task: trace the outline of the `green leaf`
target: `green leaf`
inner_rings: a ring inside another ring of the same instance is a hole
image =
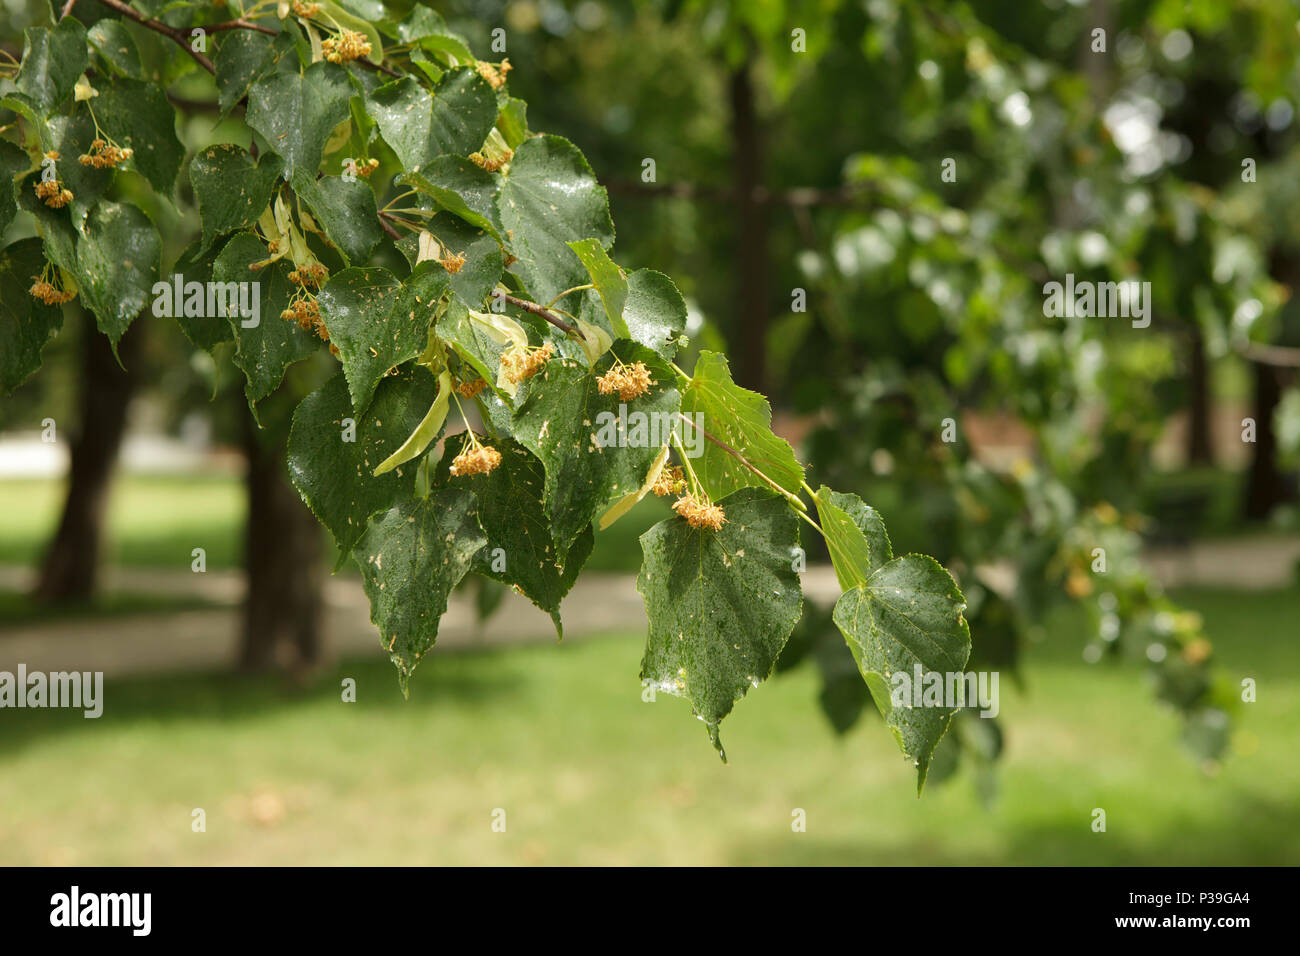
[[[110,67],[119,75],[138,80],[145,79],[138,49],[133,38],[121,21],[109,19],[104,19],[94,24],[89,30],[87,36],[90,44]]]
[[[434,399],[435,379],[426,369],[410,364],[382,381],[368,410],[362,415],[354,414],[345,379],[341,371],[300,403],[294,413],[288,444],[289,475],[303,500],[334,537],[343,556],[348,555],[365,532],[368,519],[412,495],[416,468],[400,468],[375,478],[373,469],[414,430]],[[347,430],[349,422],[356,427],[354,433]]]
[[[912,554],[892,560],[873,571],[864,583],[842,594],[834,609],[834,621],[844,636],[876,704],[906,756],[912,759],[918,771],[918,792],[923,788],[933,752],[947,729],[956,708],[945,705],[913,706],[910,694],[899,707],[891,699],[896,674],[904,674],[912,684],[918,665],[923,675],[934,671],[940,674],[963,672],[970,652],[970,632],[962,613],[966,602],[947,571],[931,557]]]
[[[725,760],[718,727],[739,699],[772,673],[777,659],[801,614],[802,594],[792,555],[799,542],[797,519],[785,501],[773,492],[744,488],[716,503],[727,513],[722,529],[694,528],[677,516],[660,522],[640,537],[644,562],[636,584],[646,604],[649,632],[640,678],[658,691],[688,698],[696,715],[706,723],[711,741]]]
[[[562,291],[587,282],[588,274],[567,243],[594,237],[607,249],[614,241],[614,227],[609,215],[607,195],[579,150],[563,137],[548,135],[527,139],[516,151],[499,196],[500,220],[509,238],[510,249],[519,260],[510,268],[522,279],[536,302],[547,303]]]
[[[0,252],[0,342],[4,343],[0,351],[0,392],[9,394],[41,366],[41,353],[47,342],[57,334],[63,324],[63,308],[49,306],[27,293],[35,278],[39,277],[46,263],[42,241],[37,238],[28,238],[12,244]]]
[[[247,95],[252,84],[274,69],[279,58],[293,48],[292,35],[287,31],[273,37],[253,31],[233,30],[223,35],[213,56],[219,107],[224,114]]]
[[[15,178],[31,166],[31,159],[23,149],[5,140],[0,139],[0,235],[2,235],[17,213],[16,188]]]
[[[586,269],[603,305],[614,338],[632,338],[631,334],[623,317],[624,308],[628,298],[628,281],[623,272],[610,258],[599,240],[592,238],[567,243]]]
[[[762,395],[738,386],[732,381],[726,357],[718,353],[701,351],[691,382],[682,397],[682,412],[694,422],[696,413],[702,414],[704,430],[728,445],[788,492],[796,495],[802,486],[804,473],[789,444],[771,432],[771,406]],[[746,486],[770,487],[766,482],[725,450],[705,440],[701,457],[693,461],[694,469],[709,496],[715,500]],[[686,425],[684,438],[693,440],[691,426]]]
[[[376,122],[383,138],[393,149],[407,172],[417,172],[439,155],[446,153],[467,154],[476,150],[483,144],[495,121],[497,112],[495,95],[489,85],[472,69],[464,68],[449,72],[432,95],[412,77],[407,76],[378,88],[366,97],[366,111]]]
[[[352,268],[333,275],[318,295],[318,305],[332,343],[338,347],[354,409],[363,411],[370,402],[376,387],[389,370],[419,356],[425,349],[436,309],[447,290],[446,272],[435,264],[436,271],[426,270],[410,277],[405,285],[383,268]]]
[[[133,148],[134,154],[126,165],[139,171],[160,194],[169,199],[183,160],[184,150],[175,131],[176,109],[168,100],[164,89],[158,84],[119,78],[108,83],[98,82],[99,96],[93,100],[95,115],[104,131],[120,146]]]
[[[374,469],[374,476],[381,476],[418,457],[437,439],[445,423],[448,411],[452,385],[450,371],[444,367],[438,374],[437,385],[437,395],[423,418],[403,443]]]
[[[323,61],[311,64],[303,73],[276,73],[257,80],[248,91],[247,123],[261,135],[270,149],[283,157],[291,174],[303,173],[314,179],[321,164],[324,144],[335,127],[349,116],[348,102],[353,90],[346,71],[342,67]]]
[[[489,233],[498,241],[502,240],[503,232],[497,207],[497,199],[501,178],[487,172],[462,156],[446,155],[434,159],[418,173],[411,173],[399,178],[399,182],[408,185],[433,198],[438,205],[468,223]]]
[[[46,114],[62,103],[72,92],[77,81],[88,65],[86,29],[74,18],[67,18],[58,23],[54,29],[31,27],[26,30],[21,60],[22,66],[16,78],[17,90],[31,100],[39,112]]]
[[[608,506],[640,488],[676,421],[681,397],[673,386],[674,376],[651,351],[624,341],[618,344],[591,369],[584,362],[558,357],[521,386],[514,423],[516,437],[540,459],[545,467],[547,512],[557,544],[564,548]],[[646,394],[624,403],[617,394],[599,395],[596,379],[614,363],[614,353],[627,363],[643,361],[651,368],[655,383]]]
[[[449,304],[447,309],[439,319],[435,330],[438,336],[493,389],[501,394],[497,386],[497,377],[501,354],[508,346],[508,342],[503,342],[501,334],[470,314],[469,310],[459,298],[455,298]],[[512,399],[508,395],[504,397],[508,404]]]
[[[595,536],[589,525],[578,536],[566,554],[553,540],[544,507],[545,469],[535,456],[513,441],[507,440],[492,443],[502,456],[502,462],[490,474],[452,478],[452,485],[474,492],[478,499],[478,517],[487,537],[487,547],[475,558],[475,572],[516,588],[553,619],[559,638],[564,636],[559,609],[562,599],[569,592],[592,548]]]
[[[203,230],[203,235],[200,251],[206,250],[218,236],[248,227],[257,221],[272,199],[284,165],[278,156],[267,154],[255,160],[244,148],[231,144],[219,144],[207,148],[195,156],[190,166],[190,177],[199,209]]]
[[[209,352],[220,343],[234,341],[235,337],[232,325],[226,318],[203,315],[195,316],[182,314],[173,316],[184,334],[196,346]],[[182,276],[185,282],[196,281],[203,283],[212,282],[216,260],[220,250],[216,248],[200,249],[201,242],[197,241],[185,249],[175,265],[174,271]]]
[[[364,264],[382,237],[375,197],[371,187],[361,179],[349,181],[339,177],[310,178],[300,172],[294,176],[294,189],[306,204],[329,239],[349,264]]]
[[[818,490],[814,500],[821,525],[841,589],[846,591],[865,583],[870,574],[893,558],[892,546],[880,514],[854,494],[836,492],[823,484]]]
[[[660,272],[642,268],[630,274],[627,279],[628,293],[622,315],[633,340],[654,350],[670,362],[677,351],[680,337],[686,327],[687,307],[682,295],[670,278]]]
[[[76,275],[81,302],[95,314],[99,328],[115,346],[136,316],[152,301],[152,290],[160,272],[161,242],[157,229],[149,218],[134,205],[102,201],[93,209],[76,241]]]
[[[520,145],[529,135],[527,120],[527,104],[521,99],[511,97],[506,100],[506,104],[501,110],[496,124],[507,144],[512,149],[517,149]]]
[[[250,270],[250,265],[268,257],[267,247],[251,233],[245,232],[233,237],[217,257],[213,271],[213,282],[259,282],[260,311],[256,326],[244,327],[245,319],[233,314],[227,317],[238,347],[233,361],[246,375],[245,394],[251,406],[275,390],[279,385],[288,366],[315,352],[321,342],[316,336],[302,329],[294,322],[281,318],[281,312],[286,309],[296,288],[287,277],[293,266],[282,259],[259,271]]]
[[[448,213],[439,213],[427,221],[426,229],[456,254],[465,256],[465,261],[459,272],[450,275],[450,286],[463,301],[476,308],[483,308],[491,292],[501,279],[504,268],[504,254],[498,241],[491,235]],[[419,253],[418,235],[410,234],[396,244],[412,268],[416,266]]]
[[[74,225],[80,226],[91,208],[107,190],[113,179],[113,171],[81,165],[78,158],[82,153],[88,153],[97,134],[89,113],[82,111],[69,117],[53,116],[41,132],[42,150],[56,150],[60,155],[54,166],[59,178],[74,196],[69,208]]]
[[[411,674],[424,654],[433,647],[450,593],[469,570],[474,556],[487,541],[476,519],[474,494],[459,489],[443,488],[426,497],[404,501],[370,524],[354,554],[362,570],[364,587],[371,604],[371,616],[397,669],[404,694]]]

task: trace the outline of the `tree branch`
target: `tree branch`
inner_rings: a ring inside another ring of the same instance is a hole
[[[179,45],[204,69],[215,76],[214,66],[208,57],[192,49],[187,36],[180,30],[144,16],[120,0],[97,0],[101,4],[114,10],[145,27],[170,38]],[[72,5],[71,1],[64,8],[65,15]]]
[[[540,317],[567,334],[581,336],[581,332],[573,326],[559,318],[545,308],[535,303],[506,294],[503,299],[508,303]]]

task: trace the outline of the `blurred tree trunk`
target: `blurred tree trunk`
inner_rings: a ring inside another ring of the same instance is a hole
[[[1199,327],[1192,323],[1188,349],[1190,402],[1186,453],[1188,463],[1192,465],[1213,465],[1213,454],[1210,415],[1210,378],[1204,340]]]
[[[247,584],[239,662],[242,670],[253,671],[281,668],[296,676],[303,676],[321,661],[323,539],[319,525],[287,479],[284,435],[269,440],[246,413],[244,429],[244,445],[248,462],[247,479],[248,508],[245,535],[245,565]]]
[[[144,331],[142,322],[134,322],[119,341],[120,366],[107,337],[99,332],[92,317],[85,316],[81,353],[78,431],[70,438],[69,480],[60,524],[43,558],[34,597],[45,603],[88,599],[96,590],[103,524],[113,470],[125,429],[130,401],[139,384]]]
[[[1273,366],[1252,361],[1255,390],[1251,415],[1254,419],[1256,440],[1252,447],[1253,453],[1248,475],[1244,514],[1249,519],[1266,519],[1274,507],[1288,500],[1289,495],[1285,480],[1276,463],[1277,439],[1273,424],[1274,414],[1281,397],[1280,371]]]
[[[735,379],[744,386],[766,393],[766,345],[769,319],[765,280],[769,268],[766,214],[762,192],[763,150],[751,73],[751,63],[748,59],[731,74],[730,89],[734,184],[737,197],[736,231],[737,279],[735,331],[732,343],[736,360]]]

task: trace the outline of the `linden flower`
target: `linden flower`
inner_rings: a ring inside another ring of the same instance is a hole
[[[28,291],[32,296],[41,300],[47,305],[56,305],[65,303],[76,297],[76,290],[60,290],[46,280],[37,276],[32,276],[35,281]]]
[[[454,476],[470,476],[480,474],[488,474],[498,466],[502,459],[501,453],[492,447],[476,444],[467,444],[453,461],[450,467],[450,474]]]
[[[492,172],[498,171],[513,159],[514,151],[507,148],[499,157],[490,158],[477,151],[469,155],[469,159],[485,171]]]
[[[464,254],[454,254],[449,251],[437,260],[445,268],[448,273],[455,274],[459,273],[467,260]]]
[[[673,510],[687,521],[692,528],[708,528],[719,531],[726,520],[724,510],[713,504],[700,504],[693,495],[687,494],[676,501],[673,506]]]
[[[462,382],[457,385],[457,392],[464,398],[471,399],[478,395],[487,385],[486,381],[480,377],[468,382]]]
[[[319,289],[328,276],[328,269],[319,263],[311,263],[289,273],[289,281],[307,288]]]
[[[363,178],[367,178],[379,167],[379,160],[372,158],[363,163],[355,165],[355,173]]]
[[[98,169],[115,167],[118,163],[130,159],[133,155],[133,149],[129,148],[124,149],[115,145],[111,145],[101,138],[96,138],[91,145],[91,153],[79,155],[79,164],[86,166],[92,166]]]
[[[341,31],[337,38],[327,38],[322,41],[322,49],[328,61],[336,64],[340,64],[368,56],[372,51],[371,45],[362,33],[345,29]]]
[[[292,7],[294,13],[298,16],[304,18],[310,18],[315,16],[319,13],[320,7],[318,3],[303,3],[298,0],[294,0]]]
[[[516,384],[534,375],[543,368],[556,353],[554,345],[549,342],[538,349],[532,350],[513,348],[502,354],[501,364],[508,382]]]
[[[597,380],[600,394],[610,394],[617,392],[622,400],[630,400],[646,393],[655,382],[650,376],[648,368],[641,362],[637,362],[630,366],[616,364]]]
[[[329,337],[319,313],[318,301],[313,297],[295,299],[290,306],[281,312],[281,318],[286,320],[293,321],[305,331],[313,332],[325,341],[329,341]]]
[[[675,493],[680,494],[684,489],[684,475],[680,466],[671,466],[661,471],[652,488],[655,496],[665,496]]]
[[[506,81],[506,75],[513,68],[508,59],[503,59],[498,66],[486,61],[478,61],[476,65],[478,73],[495,89],[499,89],[503,87]]]
[[[66,188],[60,180],[42,181],[35,184],[35,193],[48,206],[52,208],[62,208],[72,201],[74,197],[72,192]]]

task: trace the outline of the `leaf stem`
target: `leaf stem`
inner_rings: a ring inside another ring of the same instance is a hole
[[[552,309],[561,299],[574,292],[579,291],[592,289],[596,288],[593,284],[589,283],[567,289],[555,296],[544,308]]]

